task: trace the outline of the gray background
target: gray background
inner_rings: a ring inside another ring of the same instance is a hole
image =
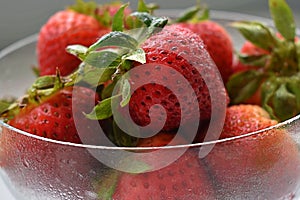
[[[0,50],[13,42],[24,37],[39,31],[39,29],[53,13],[69,4],[73,3],[75,0],[1,0],[0,5]],[[260,16],[269,17],[268,6],[268,1],[266,0],[202,0],[202,3],[206,3],[211,9],[221,10],[225,10],[248,13],[249,14],[255,14]],[[146,2],[156,2],[160,4],[162,8],[185,8],[195,4],[196,0],[146,0]],[[296,0],[287,0],[287,1],[293,9],[297,19],[297,24],[300,24],[300,14],[298,11],[300,7],[300,1]],[[137,0],[129,0],[132,7],[136,6]],[[110,2],[107,0],[94,0],[98,2]]]
[[[38,32],[43,23],[45,23],[49,17],[58,10],[75,1],[73,0],[1,0],[0,5],[0,50],[12,43],[22,38],[35,33]],[[269,17],[268,4],[268,0],[206,0],[202,0],[202,3],[206,3],[211,9],[240,12],[257,15],[265,17]],[[197,0],[152,0],[155,2],[159,3],[163,9],[170,9],[185,8],[193,5]],[[295,14],[297,26],[300,27],[300,1],[296,0],[286,0],[292,8]],[[6,200],[12,200],[14,199],[0,179],[0,189],[1,199]],[[130,3],[133,8],[135,7],[137,0],[131,0]],[[110,2],[102,0],[96,2]],[[148,3],[152,1],[147,0]]]

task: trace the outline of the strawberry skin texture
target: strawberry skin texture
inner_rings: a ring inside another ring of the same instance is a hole
[[[177,199],[183,200],[200,199],[215,199],[214,192],[212,184],[204,167],[199,160],[196,152],[191,149],[189,149],[177,160],[166,167],[156,171],[138,174],[132,174],[126,173],[122,174],[118,182],[113,198],[115,200],[130,200],[134,199],[141,200],[149,200],[156,199],[154,200]],[[150,138],[141,139],[138,145],[143,147],[164,146],[168,145],[173,138],[172,134],[162,132]],[[180,138],[173,143],[176,144],[184,144],[184,139]]]
[[[100,37],[111,30],[99,24],[95,18],[69,10],[63,10],[65,11],[60,11],[51,16],[47,22],[41,29],[39,33],[37,45],[37,51],[38,63],[41,76],[46,75],[51,75],[56,73],[56,69],[58,68],[63,76],[67,75],[74,71],[77,68],[81,61],[76,57],[66,52],[67,45],[80,44],[84,46],[89,46],[95,42]]]
[[[195,23],[190,23],[188,22],[179,24],[183,27],[188,28],[200,36],[204,43],[208,52],[218,68],[220,72],[225,83],[226,83],[229,77],[232,73],[233,55],[233,46],[231,38],[227,31],[219,24],[213,21],[209,20],[199,22]]]
[[[18,115],[8,122],[13,127],[20,129],[38,136],[63,141],[75,143],[81,143],[74,121],[75,116],[77,121],[82,121],[80,125],[76,124],[79,127],[85,127],[86,134],[93,134],[93,130],[89,124],[89,120],[84,116],[83,112],[89,113],[92,109],[87,106],[85,102],[90,99],[95,101],[95,104],[98,100],[97,96],[91,89],[81,87],[80,92],[81,93],[76,95],[76,100],[74,97],[72,100],[72,95],[73,87],[67,87],[55,93],[51,96],[38,105],[32,105],[26,106],[22,109]]]
[[[239,139],[216,144],[211,152],[204,158],[204,162],[216,185],[216,191],[221,198],[225,194],[230,196],[234,195],[237,199],[256,199],[260,198],[267,199],[277,199],[281,198],[288,193],[293,193],[300,175],[299,166],[300,162],[296,145],[285,130],[279,129],[273,129],[273,130],[262,132],[258,134]],[[236,105],[228,108],[224,128],[220,138],[228,138],[241,135],[266,128],[272,125],[277,125],[276,121],[270,119],[268,115],[263,109],[258,106],[252,105]]]
[[[168,131],[178,128],[180,124],[181,115],[183,115],[182,119],[184,124],[189,121],[200,120],[195,117],[195,112],[191,105],[199,105],[200,114],[201,119],[209,119],[211,114],[211,104],[209,92],[207,86],[200,74],[209,74],[210,83],[214,83],[218,79],[217,75],[211,69],[215,67],[206,50],[200,37],[188,29],[180,27],[177,25],[172,25],[166,27],[159,33],[149,38],[142,46],[146,54],[146,63],[154,65],[148,65],[148,70],[142,74],[132,74],[130,78],[132,85],[144,85],[134,90],[129,103],[129,109],[132,119],[139,125],[144,126],[150,124],[149,109],[155,104],[162,105],[166,111],[167,118],[163,130]],[[194,91],[197,99],[197,102],[191,102],[191,97],[187,87],[178,82],[178,78],[172,74],[178,72],[187,80]],[[155,111],[151,120],[151,124],[155,125],[157,120],[161,120],[163,117],[159,111]],[[177,92],[181,94],[182,100],[178,99],[167,86],[174,85],[178,86]],[[216,86],[211,92],[227,93]],[[151,80],[151,84],[143,84],[146,80]],[[164,85],[156,84],[163,81]],[[172,68],[171,70],[164,66]]]
[[[157,147],[171,145],[178,145],[187,144],[187,143],[183,138],[179,137],[175,139],[174,138],[176,133],[161,132],[149,138],[140,138],[138,143],[137,146],[140,147]]]

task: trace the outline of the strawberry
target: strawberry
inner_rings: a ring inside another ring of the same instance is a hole
[[[54,192],[60,189],[62,184],[68,187],[76,188],[77,193],[70,197],[76,199],[75,195],[91,189],[91,177],[95,176],[95,172],[92,167],[99,168],[103,167],[85,148],[81,148],[37,138],[35,136],[71,143],[101,145],[105,145],[103,141],[104,135],[97,130],[98,122],[90,120],[84,116],[84,112],[90,112],[95,104],[99,101],[98,95],[91,89],[81,86],[64,86],[62,80],[52,76],[42,76],[37,79],[21,101],[13,102],[9,108],[2,113],[3,117],[8,120],[7,123],[15,128],[3,127],[3,135],[1,135],[1,166],[10,177],[13,182],[17,182],[21,186],[25,186],[29,189],[36,190],[36,186],[43,187],[47,187],[51,186]],[[23,134],[15,130],[18,129],[28,132]],[[32,184],[28,187],[28,181]],[[28,136],[32,133],[34,136]]]
[[[291,9],[284,0],[269,0],[270,12],[274,21],[275,26],[275,30],[259,22],[244,21],[234,22],[232,25],[238,29],[247,40],[243,47],[239,56],[239,62],[235,68],[235,72],[230,78],[226,85],[232,104],[246,103],[254,103],[262,106],[270,115],[274,119],[281,121],[286,120],[300,113],[300,96],[298,92],[299,78],[299,42],[296,38],[295,23]],[[281,16],[288,16],[283,22]]]
[[[199,159],[195,151],[188,150],[177,160],[166,167],[155,171],[136,174],[122,173],[118,181],[112,198],[116,200],[143,199],[214,199],[214,191],[211,183],[203,165],[199,163]],[[161,145],[165,146],[168,140],[173,138],[169,138],[169,134],[161,133],[153,137],[145,139],[140,143],[141,146],[146,147]]]
[[[79,89],[75,89],[81,93],[77,93],[76,98],[72,98],[73,87],[68,87],[60,90],[48,97],[37,105],[33,104],[34,105],[29,104],[22,108],[18,114],[12,119],[8,121],[8,124],[14,127],[39,136],[57,140],[70,142],[75,143],[81,143],[80,137],[77,133],[77,130],[75,125],[74,118],[78,118],[75,120],[83,124],[78,125],[78,127],[86,127],[85,133],[88,135],[93,133],[92,123],[89,126],[89,120],[84,116],[82,112],[89,112],[93,107],[88,108],[85,102],[89,99],[95,99],[95,104],[98,100],[95,93],[91,90],[83,87]]]
[[[105,101],[100,102],[88,116],[94,119],[101,120],[112,116],[111,105],[112,101],[116,102],[120,100],[119,105],[114,103],[114,108],[122,117],[113,116],[115,120],[121,120],[126,122],[122,124],[132,124],[132,121],[144,129],[142,133],[148,132],[145,129],[152,131],[158,127],[165,131],[173,131],[179,128],[180,125],[184,126],[191,122],[196,126],[199,122],[199,118],[206,120],[210,120],[212,105],[213,103],[219,116],[223,116],[223,112],[228,100],[221,76],[219,76],[217,68],[206,50],[200,37],[189,29],[183,28],[178,25],[165,26],[167,19],[154,17],[145,12],[135,14],[135,17],[145,23],[146,29],[143,29],[146,37],[138,38],[144,34],[139,33],[138,37],[134,32],[114,31],[101,38],[94,44],[89,47],[74,45],[68,47],[68,51],[79,57],[86,64],[83,68],[98,68],[105,71],[104,66],[108,65],[112,73],[105,77],[105,81],[101,79],[101,83],[105,86],[102,92],[102,97]],[[112,52],[111,47],[113,46],[121,51]],[[108,110],[110,111],[105,113],[98,112],[98,110]],[[132,127],[140,129],[133,125],[128,127],[132,133]],[[211,95],[219,95],[219,97],[211,99]],[[110,58],[107,63],[102,61]],[[153,26],[159,27],[154,30]],[[113,95],[113,90],[117,92]],[[151,31],[150,35],[147,31]]]
[[[220,196],[228,195],[230,196],[234,195],[238,199],[255,199],[259,198],[268,199],[274,199],[283,198],[283,195],[292,194],[297,186],[297,180],[300,176],[298,167],[300,163],[297,146],[284,129],[276,129],[267,130],[248,136],[243,137],[229,141],[217,143],[212,150],[204,159],[206,165],[216,184],[216,190]],[[248,133],[264,129],[277,124],[275,120],[270,119],[268,113],[259,106],[251,105],[238,105],[228,107],[224,127],[220,138],[223,139],[244,135]]]
[[[51,187],[51,190],[47,190],[47,195],[52,195],[52,197],[59,199],[60,197],[57,193],[62,187],[62,185],[67,188],[76,188],[76,193],[69,193],[68,196],[72,199],[77,199],[79,194],[86,199],[90,198],[84,192],[92,190],[91,181],[95,176],[95,169],[103,169],[103,165],[98,160],[94,158],[86,148],[82,148],[35,138],[19,132],[7,127],[3,127],[1,135],[0,146],[1,144],[0,161],[1,169],[9,178],[12,183],[24,188],[28,191],[35,192],[35,197],[42,200],[45,196],[45,193],[38,190],[40,188],[46,188]]]
[[[184,22],[180,23],[181,26],[189,29],[200,36],[204,43],[205,47],[218,68],[225,83],[228,81],[229,77],[232,73],[233,55],[233,44],[230,36],[226,29],[216,22],[211,20],[202,20],[204,21],[192,22]]]
[[[163,130],[173,130],[179,127],[181,115],[184,115],[183,124],[191,120],[195,120],[196,116],[195,110],[190,106],[195,103],[199,105],[201,115],[201,119],[209,119],[211,114],[211,101],[207,86],[203,78],[204,72],[209,74],[208,79],[212,80],[218,80],[217,74],[213,70],[214,64],[209,57],[209,55],[203,47],[203,43],[199,36],[189,30],[176,25],[166,26],[160,33],[154,35],[144,42],[141,46],[145,52],[146,58],[147,71],[143,74],[136,74],[132,73],[129,79],[132,84],[141,85],[146,80],[151,80],[151,84],[146,84],[139,88],[135,88],[129,103],[129,109],[132,119],[139,125],[144,126],[150,123],[149,112],[150,108],[157,103],[165,107],[167,119]],[[184,84],[178,82],[178,76],[173,75],[178,71],[188,82],[194,91],[198,102],[191,102],[189,91]],[[155,124],[164,118],[160,111],[153,111],[152,123]],[[181,101],[170,89],[172,85],[178,85],[178,91],[183,98]],[[214,87],[215,92],[219,92],[224,95],[224,100],[226,93],[219,87]],[[155,84],[160,82],[164,84]],[[168,66],[172,68],[164,67]]]
[[[111,30],[109,27],[105,26],[98,22],[95,16],[91,16],[94,14],[96,8],[92,9],[87,9],[89,13],[82,12],[76,11],[80,8],[76,7],[76,10],[70,8],[65,10],[60,11],[51,16],[48,21],[44,24],[40,30],[38,37],[37,48],[37,54],[39,70],[39,75],[50,75],[55,74],[57,67],[60,71],[61,75],[67,75],[74,71],[77,68],[81,61],[74,56],[67,53],[65,49],[68,45],[73,44],[80,44],[88,46],[92,44],[100,37]]]

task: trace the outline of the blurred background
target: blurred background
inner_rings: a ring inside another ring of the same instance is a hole
[[[46,22],[48,18],[58,10],[59,10],[74,2],[74,0],[26,0],[22,1],[18,0],[1,0],[0,5],[0,50],[17,40],[32,34],[38,32],[41,26]],[[244,13],[257,15],[265,17],[269,17],[268,4],[268,0],[244,0],[240,1],[234,0],[201,0],[201,2],[209,6],[209,8],[216,10],[225,10],[237,12],[244,12]],[[175,9],[186,8],[195,5],[197,0],[146,0],[147,3],[154,2],[158,3],[162,9]],[[298,27],[300,27],[300,1],[296,0],[286,0],[292,8],[295,16]],[[122,2],[130,2],[132,8],[135,8],[138,0],[126,0]],[[106,3],[111,1],[105,0],[94,0],[97,2],[102,3]]]

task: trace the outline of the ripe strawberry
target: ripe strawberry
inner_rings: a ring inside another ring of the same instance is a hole
[[[206,48],[219,70],[225,83],[227,82],[229,77],[232,73],[233,55],[233,44],[230,36],[226,29],[216,22],[211,20],[203,20],[205,21],[191,22],[186,22],[180,23],[180,26],[188,28],[201,37]]]
[[[171,145],[179,145],[186,144],[186,141],[182,138],[181,137],[175,138],[175,133],[160,132],[160,133],[148,138],[140,138],[137,144],[137,146],[142,147],[157,147]]]
[[[91,177],[95,176],[94,168],[102,168],[101,164],[88,152],[86,148],[75,147],[37,138],[20,133],[8,127],[4,127],[1,139],[1,152],[0,154],[1,166],[13,181],[27,188],[28,182],[31,184],[28,189],[36,190],[36,186],[43,187],[51,186],[54,192],[60,189],[62,184],[68,187],[76,188],[77,193],[70,197],[76,199],[76,195],[80,194],[84,195],[84,191],[91,190]],[[26,98],[25,107],[17,108],[9,112],[9,118],[14,117],[8,121],[9,125],[33,135],[66,142],[84,144],[104,145],[102,133],[97,131],[98,121],[92,121],[85,117],[84,112],[90,112],[94,106],[93,102],[97,103],[99,99],[94,91],[88,88],[80,86],[72,86],[59,89],[48,96],[49,88],[35,91]],[[38,96],[43,93],[44,95]],[[53,193],[53,196],[57,195]]]
[[[151,123],[154,126],[164,119],[164,115],[154,104],[162,105],[166,111],[166,121],[163,130],[173,130],[179,128],[181,116],[183,125],[185,122],[196,120],[196,110],[190,105],[199,105],[200,115],[201,119],[209,119],[211,114],[211,103],[210,94],[220,94],[224,96],[219,105],[215,105],[221,107],[223,101],[226,101],[226,91],[222,89],[221,83],[223,82],[214,69],[214,64],[210,58],[208,53],[204,47],[201,38],[189,30],[176,25],[167,26],[160,32],[152,36],[141,45],[146,55],[146,71],[132,72],[129,79],[133,92],[130,99],[129,106],[129,110],[132,118],[139,126],[147,126],[150,122],[150,117],[149,115],[150,109],[153,105]],[[196,95],[196,102],[191,102],[192,97],[188,87],[183,84],[175,74],[178,72],[186,79]],[[206,83],[208,82],[216,84],[209,92]],[[175,86],[177,91],[171,91],[171,86]],[[136,89],[135,85],[144,85]],[[207,80],[204,81],[203,76],[206,75]],[[146,80],[150,80],[148,84],[144,84]],[[176,96],[176,92],[181,96]]]
[[[73,44],[79,44],[83,45],[88,46],[94,43],[100,37],[110,31],[110,28],[103,25],[97,21],[95,17],[75,11],[69,9],[60,11],[51,16],[48,21],[44,24],[39,33],[37,45],[37,55],[38,59],[39,71],[40,75],[50,75],[55,74],[57,67],[60,71],[61,75],[67,75],[74,71],[77,68],[81,61],[74,56],[67,53],[65,49],[68,45]]]
[[[239,61],[235,67],[235,72],[230,78],[226,85],[232,104],[247,103],[253,103],[261,105],[269,113],[271,117],[279,121],[283,121],[292,117],[300,113],[298,87],[300,83],[299,74],[299,55],[296,53],[299,52],[299,42],[296,38],[295,24],[292,12],[286,2],[282,0],[269,0],[269,6],[276,29],[275,34],[273,29],[261,23],[248,21],[234,22],[232,25],[240,31],[247,41],[244,45],[239,56]],[[290,16],[283,22],[281,17],[283,13],[278,10],[284,10],[284,16]]]
[[[68,196],[72,199],[77,199],[79,194],[86,199],[88,199],[88,195],[84,192],[92,190],[91,181],[91,177],[95,177],[95,169],[103,169],[102,165],[98,160],[93,157],[87,149],[64,144],[57,143],[35,138],[19,132],[5,126],[2,131],[0,143],[1,147],[0,158],[0,164],[1,168],[8,177],[12,183],[25,188],[29,191],[35,192],[36,198],[41,199],[45,198],[45,193],[40,193],[39,188],[48,188],[50,184],[51,190],[47,190],[47,195],[50,195],[55,198],[60,198],[57,193],[62,187],[62,185],[67,188],[76,188],[76,193],[69,193]]]
[[[88,71],[96,67],[103,69],[103,65],[109,65],[112,71],[102,76],[100,83],[104,85],[104,89],[101,91],[104,101],[95,107],[92,114],[87,117],[100,120],[112,117],[112,110],[111,105],[112,101],[121,101],[115,105],[115,111],[121,113],[121,117],[116,119],[121,119],[127,124],[134,122],[138,125],[151,131],[156,130],[160,124],[162,131],[173,131],[180,127],[191,125],[196,126],[200,120],[209,120],[211,116],[212,104],[215,107],[216,115],[220,116],[224,116],[226,106],[228,102],[227,94],[217,68],[206,50],[200,37],[189,29],[183,28],[178,25],[165,26],[168,21],[164,18],[153,17],[147,13],[136,13],[135,17],[145,21],[146,26],[158,27],[157,28],[143,29],[147,38],[138,38],[130,32],[111,32],[108,37],[103,37],[94,44],[86,48],[73,45],[68,47],[68,51],[81,58],[83,62],[89,64],[84,66],[82,70]],[[120,50],[121,55],[111,51],[111,45]],[[196,127],[191,133],[198,131]],[[120,45],[120,41],[125,42]],[[118,93],[113,94],[113,90]],[[110,112],[101,112],[103,110]],[[127,119],[133,119],[129,122]],[[114,86],[118,86],[117,90]],[[114,59],[113,62],[109,59]]]
[[[227,195],[234,196],[238,199],[255,199],[259,198],[268,199],[277,199],[288,193],[292,194],[297,186],[297,180],[300,176],[299,167],[300,162],[298,154],[298,150],[296,145],[285,130],[281,129],[273,129],[260,132],[252,135],[229,141],[216,144],[212,150],[204,159],[210,173],[217,184],[216,189],[219,196]],[[277,124],[277,122],[270,119],[268,114],[262,108],[252,105],[237,105],[228,108],[224,127],[221,138],[227,138],[244,135],[248,133],[264,129]]]
[[[8,121],[8,124],[14,127],[33,134],[44,137],[57,140],[70,142],[75,143],[81,143],[80,137],[77,133],[76,126],[85,128],[85,133],[92,136],[94,134],[92,125],[88,119],[84,116],[83,112],[89,112],[93,109],[90,105],[89,108],[86,103],[90,99],[95,100],[95,104],[98,100],[96,94],[92,90],[83,87],[79,89],[75,89],[81,93],[77,93],[76,98],[73,98],[72,94],[73,90],[73,87],[68,87],[60,90],[52,95],[48,97],[39,104],[28,105],[21,109],[19,113],[12,119]],[[80,122],[82,124],[75,124],[74,119],[76,117],[76,122]]]
[[[177,160],[166,167],[155,171],[137,174],[123,173],[120,177],[113,195],[113,199],[118,200],[143,199],[214,199],[214,194],[213,187],[206,172],[204,166],[200,163],[196,151],[188,150]],[[139,144],[145,147],[150,147],[158,145],[165,145],[165,143],[170,143],[166,141],[173,138],[166,139],[170,136],[168,134],[162,133],[149,139],[145,139]]]

